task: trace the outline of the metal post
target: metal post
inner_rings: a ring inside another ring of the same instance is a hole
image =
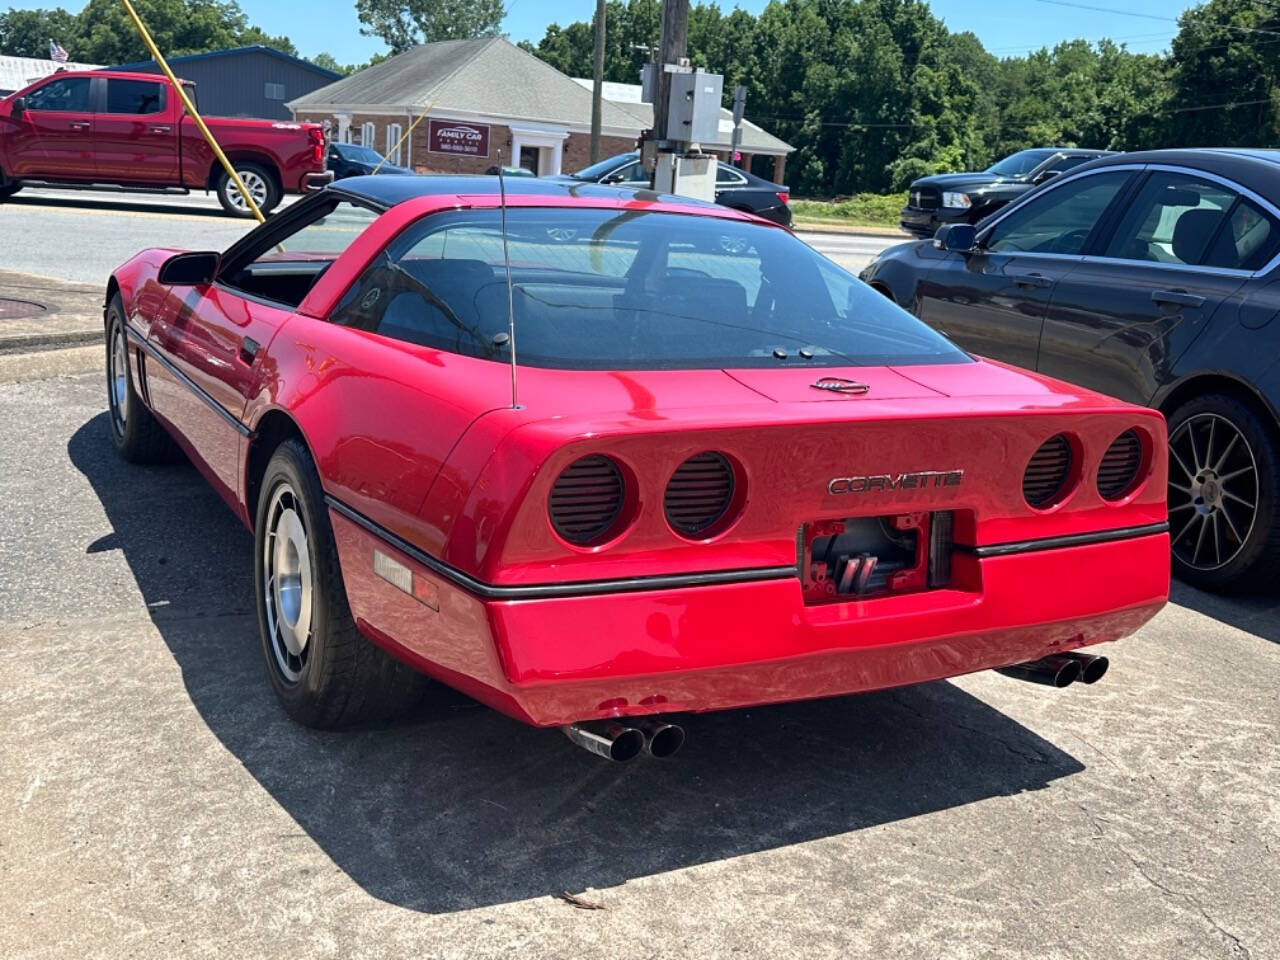
[[[593,88],[590,145],[590,164],[599,162],[602,118],[602,97],[603,87],[606,7],[605,0],[597,0],[595,19]]]
[[[733,126],[730,159],[733,164],[741,166],[738,155],[740,150],[742,135],[742,122],[744,117],[747,92],[745,85],[739,84],[735,89],[733,103]]]

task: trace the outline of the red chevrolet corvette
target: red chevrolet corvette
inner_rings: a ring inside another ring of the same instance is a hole
[[[1169,587],[1165,426],[1158,413],[968,355],[779,227],[722,207],[602,187],[512,180],[503,205],[496,178],[368,177],[339,181],[277,215],[222,254],[147,250],[114,272],[106,292],[106,364],[112,437],[124,458],[140,463],[183,450],[255,535],[256,601],[268,677],[288,714],[307,725],[336,726],[403,708],[432,677],[526,723],[563,727],[577,743],[615,759],[673,753],[684,736],[670,715],[853,693],[994,668],[1055,685],[1100,677],[1107,661],[1072,651],[1129,635],[1164,605]]]

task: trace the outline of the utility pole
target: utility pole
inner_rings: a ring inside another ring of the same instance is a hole
[[[593,91],[590,144],[590,163],[594,164],[600,160],[600,145],[602,118],[602,99],[604,64],[606,0],[597,0],[595,17]]]
[[[668,117],[668,108],[672,77],[665,67],[669,64],[677,64],[686,58],[689,9],[689,0],[662,0],[662,12],[659,54],[657,61],[657,74],[656,95],[654,103],[654,134],[659,150],[663,147]]]

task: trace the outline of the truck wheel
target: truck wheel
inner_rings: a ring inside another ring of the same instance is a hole
[[[163,427],[157,422],[136,391],[132,382],[128,346],[123,323],[124,310],[118,293],[108,305],[106,333],[106,368],[109,423],[112,439],[119,453],[128,463],[143,464],[170,462],[179,458],[180,452]]]
[[[278,204],[281,198],[281,191],[273,174],[259,164],[246,162],[236,164],[236,170],[259,209],[264,215],[269,214]],[[237,217],[253,217],[252,212],[234,183],[225,171],[220,171],[216,184],[216,191],[220,203],[227,212]]]
[[[349,606],[320,479],[305,445],[291,438],[275,449],[261,483],[255,523],[255,592],[262,645],[271,684],[286,713],[297,722],[316,728],[336,728],[365,721],[389,719],[417,704],[430,680],[376,647],[358,631]]]

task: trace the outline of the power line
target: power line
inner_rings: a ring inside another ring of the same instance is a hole
[[[1033,0],[1036,2],[1069,8],[1078,9],[1164,22],[1179,23],[1178,18],[1163,16],[1076,2],[1072,0]],[[1275,36],[1280,36],[1276,31],[1257,28],[1237,26],[1230,24],[1213,24],[1213,26],[1224,29],[1250,33],[1257,33]]]

